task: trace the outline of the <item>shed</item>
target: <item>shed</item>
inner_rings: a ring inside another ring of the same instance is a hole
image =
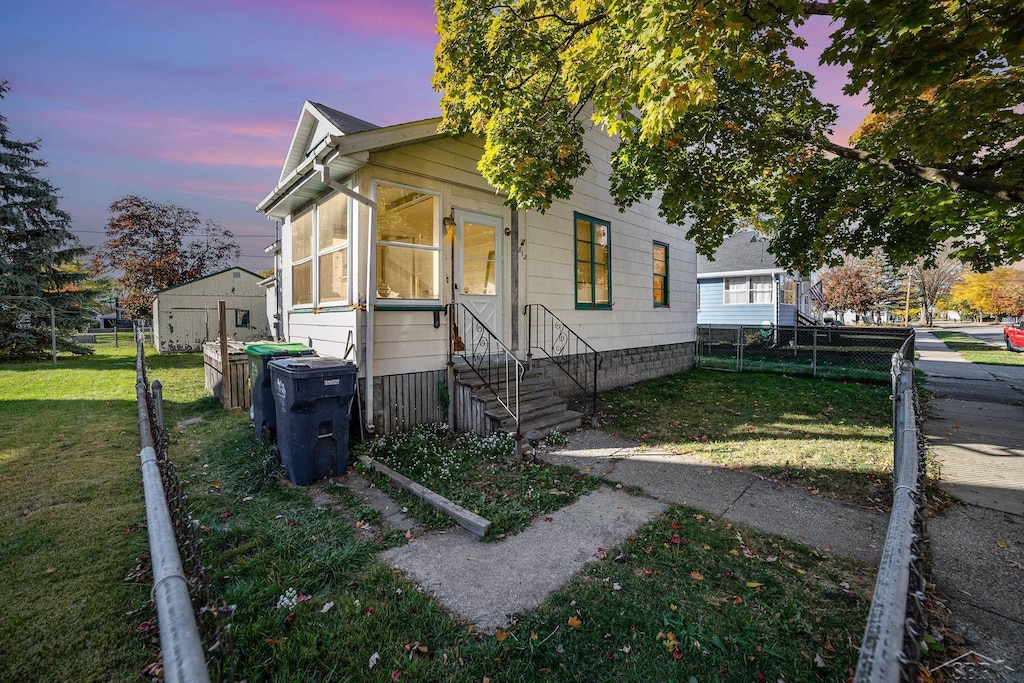
[[[257,274],[239,267],[233,267],[162,290],[155,295],[153,306],[154,344],[159,353],[200,351],[204,342],[217,340],[219,330],[218,301],[226,301],[227,317],[227,335],[229,339],[242,342],[259,340],[265,337],[267,328],[266,291],[259,284],[262,278]]]

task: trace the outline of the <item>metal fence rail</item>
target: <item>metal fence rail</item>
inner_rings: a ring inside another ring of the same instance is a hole
[[[773,371],[814,376],[885,381],[890,377],[890,358],[910,340],[909,353],[913,355],[913,332],[910,328],[823,327],[797,326],[719,326],[701,325],[697,327],[696,362],[698,367],[738,372],[748,370]]]
[[[894,500],[872,601],[854,679],[855,683],[892,683],[899,681],[910,683],[918,680],[921,635],[925,625],[923,552],[925,488],[924,444],[919,430],[920,414],[914,384],[913,341],[911,337],[892,358],[894,418]]]
[[[151,595],[156,607],[163,662],[163,678],[170,683],[208,683],[210,679],[205,656],[191,599],[191,586],[182,564],[171,514],[168,506],[156,451],[149,405],[149,391],[145,373],[143,342],[137,339],[137,379],[136,383],[141,451],[140,455],[146,507],[148,536],[154,583]]]

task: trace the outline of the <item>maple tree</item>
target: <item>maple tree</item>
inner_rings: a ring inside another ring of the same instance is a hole
[[[107,240],[93,253],[92,274],[115,273],[114,281],[121,294],[120,304],[132,319],[143,319],[151,315],[153,297],[156,292],[211,273],[226,266],[239,255],[240,251],[232,233],[210,219],[204,221],[197,211],[170,204],[163,204],[129,194],[110,205],[111,216],[105,228]]]
[[[866,0],[678,3],[661,0],[435,0],[440,38],[435,57],[435,87],[442,92],[442,133],[481,135],[486,146],[478,167],[490,183],[506,192],[510,205],[544,211],[555,198],[568,198],[590,160],[582,140],[586,126],[594,124],[614,137],[612,192],[620,207],[658,195],[662,216],[684,228],[702,254],[710,256],[727,234],[752,225],[770,235],[778,261],[806,273],[822,263],[838,263],[843,253],[863,256],[880,247],[894,263],[908,263],[950,241],[957,257],[983,267],[1024,256],[1024,63],[1024,25],[1017,0],[953,1],[913,0],[879,3]],[[831,42],[820,56],[823,62],[850,67],[847,94],[865,93],[873,113],[848,145],[831,140],[837,108],[815,97],[813,75],[796,67],[789,51],[806,45],[798,30],[807,20],[834,21]]]
[[[969,315],[991,315],[1004,314],[1016,317],[1024,315],[1024,272],[1010,268],[998,268],[988,272],[967,274],[958,282],[953,285],[947,298],[950,308]]]
[[[92,316],[90,309],[92,299],[84,285],[87,275],[73,264],[86,252],[70,230],[70,216],[59,207],[58,189],[38,174],[47,164],[36,156],[40,148],[39,141],[22,141],[11,138],[6,117],[0,115],[0,359],[45,359],[51,352],[55,332],[57,349],[87,355],[91,350],[74,342],[73,335],[81,330]],[[8,82],[0,80],[0,100],[8,91]]]
[[[864,315],[876,303],[867,285],[860,269],[853,265],[844,265],[827,271],[821,278],[823,285],[823,308],[841,314],[846,311],[853,311],[859,315]]]

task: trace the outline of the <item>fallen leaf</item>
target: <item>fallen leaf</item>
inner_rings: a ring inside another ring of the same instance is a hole
[[[380,659],[379,652],[375,652],[370,656],[368,663],[368,668],[372,669],[376,666]]]
[[[704,543],[703,548],[705,551],[709,551],[712,550],[711,546],[707,544],[705,544]]]
[[[553,521],[553,517],[547,516],[549,517],[545,517],[544,520],[546,522],[551,522]]]
[[[695,519],[699,521],[705,519],[705,516],[701,514],[697,514],[696,516],[695,514]]]
[[[748,582],[747,581],[746,586],[752,588],[758,588],[763,586],[764,584],[763,583],[755,582]]]
[[[1001,548],[1008,548],[1008,542],[1004,541],[998,541],[997,540],[996,545]]]
[[[58,570],[58,568],[54,566],[50,566],[52,567],[48,567],[45,571],[45,573],[50,574],[56,573]]]
[[[690,577],[695,580],[699,581],[703,581],[704,580],[704,576],[700,573],[697,571],[691,571],[690,573]]]
[[[284,639],[272,638],[269,637],[265,639],[266,644],[273,646],[280,645],[284,643]]]
[[[323,605],[323,606],[320,611],[321,613],[325,613],[329,611],[333,608],[334,604],[334,602],[328,602]]]
[[[619,649],[621,650],[620,651],[626,654],[630,654],[631,648],[628,644]]]
[[[739,596],[735,596],[733,599],[733,603],[737,605],[741,604],[743,603],[743,599]]]
[[[598,558],[599,559],[603,560],[607,558],[607,554],[606,550],[602,547],[599,547],[596,554]]]
[[[400,680],[401,675],[401,671],[399,670],[393,670],[391,675],[392,681],[396,681]]]
[[[678,611],[678,606],[674,604],[670,604],[669,608],[670,608],[671,611]]]
[[[408,529],[405,533],[405,538],[410,541],[414,540],[413,539],[413,534]]]
[[[682,528],[681,524],[675,521],[671,521],[671,528],[674,530],[678,530]]]
[[[677,649],[676,648],[673,652],[673,658],[677,660],[681,660],[683,658],[683,654],[681,650]]]
[[[672,536],[670,540],[674,544],[678,544],[681,542],[681,538],[678,536]]]
[[[578,612],[577,614],[571,616],[568,620],[568,625],[573,628],[581,628],[583,621]]]
[[[509,636],[509,632],[504,629],[499,627],[495,634],[495,639],[500,642],[505,641]]]
[[[819,668],[827,668],[827,666],[823,659],[818,655],[816,654],[814,658],[814,664]]]
[[[613,591],[620,591],[622,586],[618,583],[613,583],[612,588]]]
[[[287,525],[290,526],[294,526],[298,523],[294,520],[287,520]]]

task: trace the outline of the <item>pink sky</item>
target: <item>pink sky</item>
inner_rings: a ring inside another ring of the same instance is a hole
[[[62,191],[62,208],[72,215],[73,228],[87,247],[101,243],[110,203],[130,193],[191,208],[235,231],[243,251],[239,265],[255,270],[271,266],[262,249],[274,239],[274,225],[255,211],[255,204],[273,189],[304,100],[318,101],[382,126],[439,115],[438,96],[430,86],[436,40],[432,0],[304,0],[295,4],[273,0],[34,0],[8,4],[0,30],[0,78],[9,81],[10,91],[0,106],[15,139],[42,139],[41,157],[49,164],[42,174]],[[864,115],[855,100],[842,113],[836,136],[844,139]],[[844,74],[818,69],[822,93],[834,103]],[[816,41],[828,34],[827,20],[815,17],[803,33]],[[802,56],[808,69],[816,63],[816,56]]]

